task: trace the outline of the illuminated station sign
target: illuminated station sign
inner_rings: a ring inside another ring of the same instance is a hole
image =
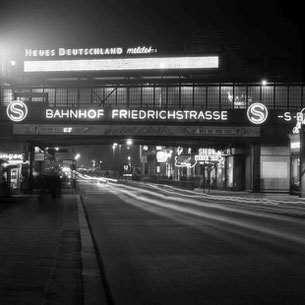
[[[49,108],[45,110],[45,118],[49,120],[76,119],[104,119],[102,118],[113,120],[173,120],[210,121],[224,121],[228,120],[228,113],[226,110],[220,111],[216,110],[212,111],[210,110],[167,110],[145,109],[112,109],[107,111],[106,109],[65,109]]]
[[[206,121],[211,122],[228,121],[228,110],[174,110],[146,109],[126,109],[80,108],[40,108],[38,107],[28,108],[25,103],[19,100],[15,100],[10,103],[7,108],[7,116],[11,121],[20,122],[27,119],[27,120],[52,121],[112,121]]]

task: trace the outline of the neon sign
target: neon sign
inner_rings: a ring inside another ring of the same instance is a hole
[[[24,50],[25,57],[53,57],[58,56],[60,57],[67,56],[71,57],[76,56],[90,56],[113,55],[121,55],[124,53],[124,49],[121,47],[99,48],[61,48],[55,49],[33,49],[29,48]],[[128,54],[149,54],[156,53],[157,49],[150,46],[138,46],[134,47],[126,48],[125,53]]]
[[[171,158],[172,154],[172,151],[168,151],[164,150],[165,151],[157,151],[156,158],[157,158],[157,162],[167,162],[168,159]]]
[[[0,159],[8,160],[12,161],[10,160],[23,160],[23,154],[19,154],[7,153],[1,153],[0,151]]]
[[[219,163],[219,166],[222,167],[224,166],[224,159],[222,156],[222,152],[220,151],[216,151],[215,149],[207,148],[202,148],[198,150],[198,155],[195,155],[195,158],[196,162],[203,163],[208,163],[213,162]]]
[[[175,156],[175,166],[178,167],[183,167],[192,168],[198,163],[196,162],[198,161],[194,160],[194,156],[190,155],[185,155],[179,154],[181,155]]]
[[[223,167],[224,165],[224,159],[222,156],[222,152],[220,151],[216,151],[215,149],[207,148],[200,148],[198,151],[198,155],[186,154],[181,154],[183,153],[183,149],[182,147],[178,147],[176,151],[177,152],[177,156],[175,158],[175,166],[178,167],[183,167],[192,168],[198,163],[202,164],[217,163],[219,167]]]
[[[261,124],[266,121],[266,120],[268,117],[268,110],[266,106],[264,104],[260,103],[254,103],[250,105],[247,111],[247,116],[250,121],[251,122],[255,124]]]
[[[296,117],[297,122],[295,127],[293,128],[292,133],[299,133],[299,132],[301,128],[301,126],[305,124],[305,117],[304,113],[305,109],[304,107],[300,112],[297,112]]]
[[[15,100],[10,103],[7,108],[7,115],[9,119],[15,122],[20,122],[25,119],[28,113],[28,109],[25,103],[19,100]]]
[[[68,60],[56,60],[34,61],[24,61],[24,72],[66,72],[89,71],[129,71],[152,70],[168,70],[191,69],[208,69],[219,68],[219,56],[184,56],[182,57],[155,57],[133,58],[99,59]]]

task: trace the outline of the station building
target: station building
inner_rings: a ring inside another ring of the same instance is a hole
[[[204,184],[222,189],[245,190],[256,192],[298,192],[300,184],[300,144],[299,133],[302,123],[302,111],[305,106],[303,77],[299,75],[285,78],[271,77],[264,83],[259,77],[258,64],[253,68],[246,68],[224,51],[204,53],[192,52],[180,54],[164,54],[152,46],[130,46],[126,48],[121,47],[83,48],[75,49],[61,48],[21,50],[15,61],[2,61],[0,96],[0,160],[1,174],[12,181],[13,170],[18,166],[18,174],[33,175],[34,164],[44,161],[45,147],[123,143],[128,138],[132,138],[134,143],[140,146],[140,176],[157,176],[179,181],[190,181],[199,177]],[[16,165],[9,162],[13,155],[18,156],[20,162]]]

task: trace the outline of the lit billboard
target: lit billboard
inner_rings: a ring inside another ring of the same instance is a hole
[[[156,71],[165,70],[169,71],[174,70],[212,69],[219,69],[219,56],[181,56],[179,57],[153,57],[131,58],[84,59],[62,60],[28,60],[24,61],[24,72],[79,72],[83,71],[92,72],[105,71],[103,72],[126,71],[147,71],[151,70]]]

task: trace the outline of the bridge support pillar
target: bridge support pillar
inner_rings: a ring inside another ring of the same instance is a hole
[[[260,144],[254,144],[252,149],[253,163],[253,189],[252,189],[254,193],[256,193],[260,192],[261,187],[260,182],[260,166],[261,148]]]
[[[305,198],[305,136],[304,129],[303,126],[300,130],[300,163],[299,167],[300,181],[300,190],[299,197],[304,198]]]

